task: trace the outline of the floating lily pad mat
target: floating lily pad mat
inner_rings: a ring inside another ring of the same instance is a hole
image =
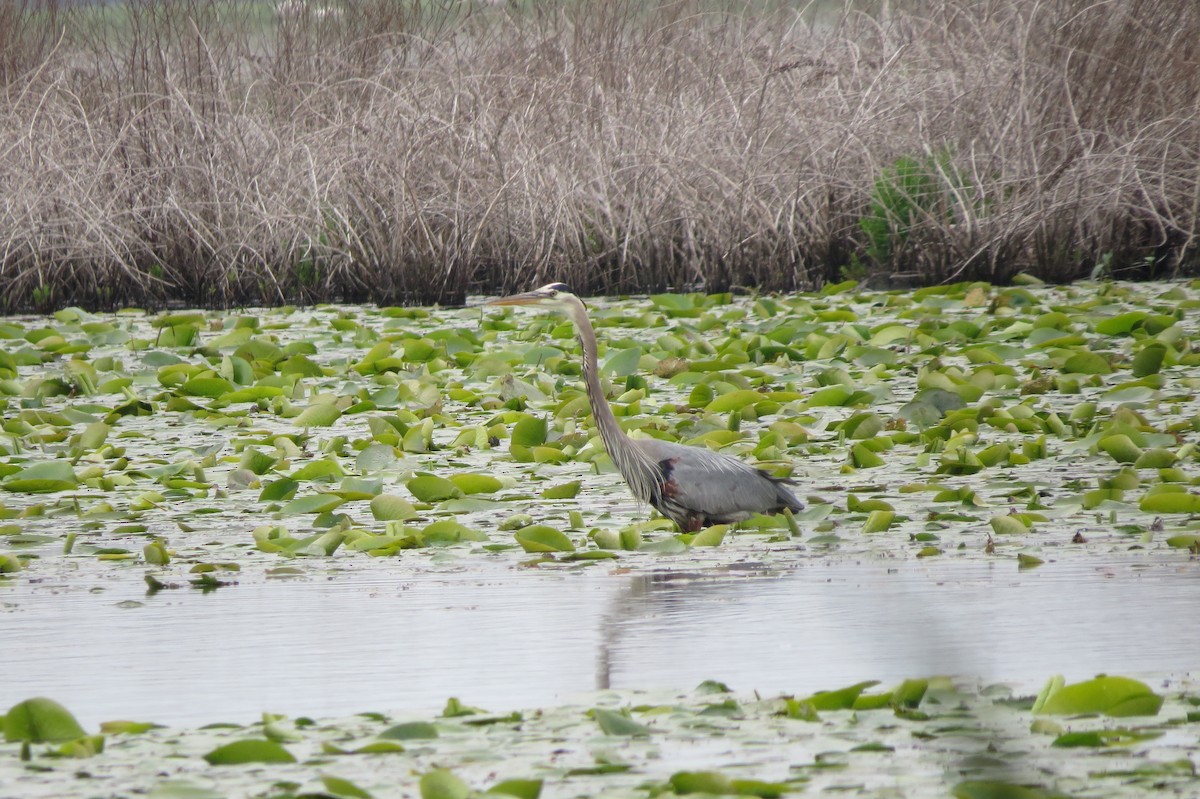
[[[415,568],[444,549],[544,568],[653,569],[718,565],[751,552],[765,560],[858,555],[1006,559],[1023,568],[1098,552],[1185,559],[1200,548],[1196,315],[1200,292],[1193,283],[1079,283],[1067,287],[954,285],[900,294],[841,289],[788,297],[671,295],[591,302],[612,405],[630,432],[719,449],[796,480],[808,508],[798,516],[798,537],[776,516],[686,537],[631,499],[603,449],[590,418],[573,330],[562,317],[512,310],[332,307],[243,311],[92,314],[69,308],[50,316],[0,319],[0,579],[38,579],[69,567],[73,579],[147,579],[152,589],[180,585],[217,590],[243,569],[316,571],[370,557],[395,558],[398,569]]]
[[[1014,697],[1002,686],[961,685],[945,679],[912,678],[892,687],[867,681],[807,695],[761,696],[710,681],[684,692],[601,692],[577,704],[516,711],[476,708],[451,697],[440,711],[401,718],[377,711],[339,720],[268,715],[253,725],[217,725],[191,730],[162,728],[143,721],[113,721],[96,730],[81,730],[65,707],[45,697],[30,698],[9,709],[4,725],[8,743],[0,744],[0,782],[9,794],[27,797],[125,796],[178,797],[262,796],[461,797],[476,795],[529,797],[648,797],[691,794],[756,796],[843,795],[874,797],[1121,797],[1194,796],[1200,787],[1195,771],[1200,735],[1200,695],[1193,684],[1172,684],[1163,689],[1118,676],[1103,676],[1069,685],[1054,677],[1038,697]]]

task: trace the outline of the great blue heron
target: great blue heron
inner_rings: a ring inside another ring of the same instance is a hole
[[[533,291],[488,301],[489,305],[536,305],[563,313],[574,322],[582,349],[585,384],[595,420],[606,450],[636,498],[651,505],[672,521],[684,532],[693,532],[710,525],[743,521],[755,513],[771,514],[801,510],[804,506],[785,485],[794,481],[775,477],[736,458],[706,449],[653,439],[632,439],[620,427],[602,389],[597,364],[597,341],[583,302],[562,283],[552,283]]]

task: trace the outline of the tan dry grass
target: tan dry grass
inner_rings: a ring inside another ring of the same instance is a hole
[[[1115,274],[1171,274],[1194,267],[1200,169],[1200,6],[1163,0],[1128,2],[940,0],[931,11],[827,15],[816,25],[795,9],[713,11],[710,4],[583,0],[518,8],[373,0],[264,17],[263,4],[140,0],[102,24],[94,8],[0,16],[0,40],[20,44],[3,64],[5,102],[0,119],[0,306],[273,303],[298,300],[459,301],[467,290],[504,290],[560,278],[589,293],[751,285],[786,291],[854,275],[915,274],[924,282],[971,278],[1004,281],[1020,270],[1066,280],[1103,265]],[[863,228],[878,182],[904,156],[924,164],[932,191],[904,218],[895,217],[882,252]]]

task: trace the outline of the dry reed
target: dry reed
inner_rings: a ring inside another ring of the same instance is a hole
[[[0,307],[269,304],[300,301],[459,302],[466,292],[508,290],[560,278],[585,293],[736,287],[791,291],[845,278],[1006,281],[1021,271],[1060,281],[1102,271],[1113,276],[1164,276],[1195,270],[1200,182],[1200,5],[1172,0],[944,0],[865,11],[807,7],[583,0],[502,6],[426,0],[304,3],[132,0],[119,6],[0,5],[0,188]]]

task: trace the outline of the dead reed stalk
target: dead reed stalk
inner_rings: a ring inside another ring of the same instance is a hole
[[[0,188],[0,307],[259,304],[299,301],[456,302],[469,291],[505,290],[559,278],[588,293],[744,286],[789,291],[843,278],[1006,281],[1020,271],[1062,281],[1083,275],[1160,276],[1195,271],[1200,179],[1200,6],[1168,0],[1080,0],[895,3],[886,17],[834,6],[716,7],[691,0],[655,5],[609,0],[505,6],[421,0],[288,3],[134,0],[122,5],[56,7],[29,3],[0,5]]]

